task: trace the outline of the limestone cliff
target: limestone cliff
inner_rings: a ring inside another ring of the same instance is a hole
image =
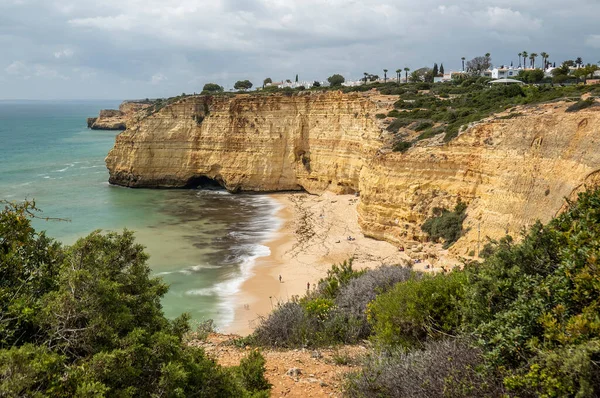
[[[176,187],[195,186],[205,178],[217,181],[229,190],[271,191],[304,189],[309,192],[360,192],[359,221],[366,235],[399,243],[423,239],[420,224],[431,214],[432,207],[452,207],[459,198],[468,203],[465,236],[453,246],[454,253],[465,254],[476,249],[478,241],[487,236],[496,238],[508,233],[517,235],[521,228],[537,220],[548,221],[583,184],[596,181],[600,167],[600,107],[596,106],[576,113],[565,113],[566,104],[553,104],[522,110],[527,115],[511,119],[491,119],[470,128],[450,143],[444,144],[434,140],[424,141],[404,153],[392,153],[387,148],[384,134],[374,116],[382,104],[369,95],[329,93],[289,96],[188,97],[139,120],[118,136],[115,145],[106,159],[111,183],[133,187]]]
[[[87,127],[96,130],[125,130],[127,127],[127,123],[140,111],[149,107],[151,105],[147,103],[134,102],[126,101],[121,104],[118,110],[106,109],[108,110],[101,110],[99,116],[95,118],[87,118]]]

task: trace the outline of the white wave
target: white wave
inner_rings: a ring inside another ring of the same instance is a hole
[[[74,162],[69,164],[65,165],[66,167],[65,168],[53,171],[54,172],[63,172],[69,169],[70,168],[75,166]]]

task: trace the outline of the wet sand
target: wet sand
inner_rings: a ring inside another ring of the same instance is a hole
[[[223,331],[247,336],[256,325],[260,316],[266,316],[277,303],[287,301],[296,295],[303,295],[306,291],[308,282],[312,290],[319,279],[325,276],[331,265],[354,257],[354,269],[374,268],[382,264],[406,264],[412,261],[405,252],[400,252],[395,245],[365,237],[359,229],[356,209],[359,199],[353,195],[337,195],[326,193],[317,196],[304,193],[283,193],[270,195],[282,204],[278,216],[283,222],[274,239],[266,243],[271,252],[270,256],[258,259],[253,271],[254,275],[245,281],[237,295],[234,321]],[[350,235],[355,240],[347,240]],[[282,281],[278,282],[281,274]]]

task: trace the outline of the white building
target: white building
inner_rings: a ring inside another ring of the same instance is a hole
[[[496,79],[510,78],[518,76],[520,72],[520,69],[518,68],[502,66],[498,68],[493,68],[491,71],[491,78]]]

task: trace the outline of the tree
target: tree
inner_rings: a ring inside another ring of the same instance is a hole
[[[440,65],[439,71],[440,75],[444,75],[444,68],[443,63],[441,64]]]
[[[365,86],[366,84],[368,79],[369,73],[367,72],[363,72],[364,76],[363,78],[364,82]]]
[[[523,58],[523,67],[525,70],[526,66],[526,60],[529,54],[525,51],[524,50],[521,54]]]
[[[0,369],[0,395],[10,397],[25,396],[88,397],[115,396],[164,397],[187,396],[250,396],[258,390],[268,388],[265,383],[249,384],[247,380],[260,380],[263,368],[255,366],[254,372],[248,372],[249,366],[238,375],[238,370],[221,368],[200,349],[185,344],[184,336],[190,329],[187,314],[171,321],[162,312],[161,299],[169,288],[161,279],[152,277],[143,247],[135,243],[132,232],[102,234],[99,230],[67,247],[60,245],[32,227],[30,218],[35,216],[35,205],[27,202],[23,204],[7,204],[0,212]],[[251,360],[262,363],[255,353]]]
[[[582,58],[581,57],[577,57],[575,61],[575,64],[578,66],[576,67],[581,67],[583,64]]]
[[[409,67],[405,67],[404,69],[405,73],[405,81],[408,82],[408,71],[410,71],[410,68]]]
[[[317,81],[314,81],[313,83],[313,87],[321,87],[321,83]]]
[[[541,68],[545,70],[547,68],[547,64],[548,54],[545,52],[541,52],[540,55],[542,58],[543,64],[543,68]]]
[[[271,84],[272,83],[272,79],[269,77],[267,78],[263,81],[263,89],[267,84]]]
[[[465,57],[461,57],[462,65],[462,70],[464,73],[465,69],[465,62],[466,58]]]
[[[219,93],[224,91],[223,87],[217,84],[213,83],[208,83],[204,85],[202,92],[202,94],[210,94]]]
[[[397,69],[396,72],[397,82],[399,85],[401,78],[402,69]]]
[[[384,73],[384,83],[388,82],[387,81],[387,75],[388,69],[383,69]]]
[[[587,68],[578,68],[572,73],[578,80],[583,80],[585,83],[586,78],[588,74]]]
[[[248,80],[244,80],[242,81],[238,81],[234,84],[234,88],[237,90],[241,90],[245,91],[251,88],[252,88],[253,84]]]
[[[589,74],[589,78],[593,78],[596,71],[600,70],[600,68],[598,65],[592,64],[588,64],[590,65],[587,65],[585,69],[586,69],[587,74]]]
[[[522,53],[520,52],[518,53],[519,67],[521,67],[521,61]]]
[[[533,53],[530,55],[531,65],[532,69],[535,69],[535,60],[538,55],[537,53]]]
[[[434,65],[432,71],[433,77],[437,77],[439,73],[439,69],[437,63],[434,63]]]
[[[538,83],[542,81],[544,79],[545,75],[543,70],[539,69],[535,69],[533,70],[521,70],[517,78],[525,82],[530,83]]]
[[[421,82],[422,80],[422,75],[416,70],[412,72],[409,79],[411,80],[409,81],[415,83],[417,82]]]
[[[480,75],[484,71],[490,68],[491,64],[491,58],[484,56],[478,56],[467,62],[467,72],[473,75]]]
[[[296,74],[295,78],[295,82],[298,83],[298,74]]]
[[[339,74],[335,74],[327,78],[328,83],[329,81],[330,86],[335,87],[340,86],[345,82],[345,78],[341,75]]]

